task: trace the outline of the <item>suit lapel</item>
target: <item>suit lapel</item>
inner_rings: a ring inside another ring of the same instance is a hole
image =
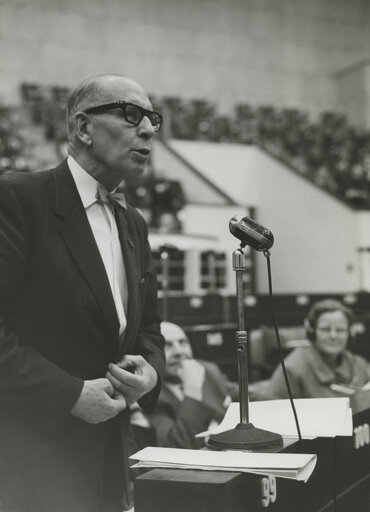
[[[107,324],[112,341],[117,347],[119,324],[113,297],[106,272],[88,220],[73,179],[66,162],[63,162],[56,170],[55,174],[56,182],[56,193],[55,212],[59,219],[59,230],[72,256],[89,285],[100,307]]]
[[[128,344],[131,337],[132,333],[135,328],[138,309],[138,296],[140,277],[140,273],[138,265],[137,256],[138,247],[136,247],[134,235],[134,230],[132,229],[131,222],[128,212],[120,207],[117,207],[115,216],[121,244],[127,278],[128,292],[127,325],[124,340],[124,345]]]

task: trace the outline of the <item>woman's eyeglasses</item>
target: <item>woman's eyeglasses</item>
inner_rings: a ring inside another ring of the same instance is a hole
[[[338,327],[332,326],[320,326],[320,325],[316,327],[317,331],[318,331],[326,335],[331,333],[333,332],[337,335],[345,335],[349,333],[349,327],[339,326]]]
[[[84,113],[100,113],[108,111],[114,109],[119,109],[122,111],[124,119],[129,123],[133,125],[138,126],[141,122],[144,117],[148,117],[155,131],[157,132],[160,130],[162,123],[162,117],[159,113],[145,109],[138,105],[125,101],[116,101],[110,103],[88,108],[84,110]]]

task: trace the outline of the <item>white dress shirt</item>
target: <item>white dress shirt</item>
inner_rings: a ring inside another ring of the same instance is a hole
[[[88,173],[84,170],[72,156],[68,156],[67,162],[81,199],[104,265],[112,292],[119,322],[119,335],[122,337],[126,328],[127,323],[125,311],[127,311],[128,293],[127,280],[119,236],[112,206],[105,203],[99,203],[96,196],[98,187],[102,186]]]

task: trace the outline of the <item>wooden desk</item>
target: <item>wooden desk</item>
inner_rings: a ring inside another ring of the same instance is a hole
[[[335,454],[336,458],[335,469],[336,470],[335,477],[336,490],[335,494],[336,500],[336,511],[345,512],[352,510],[353,512],[370,511],[370,427],[370,410],[368,409],[354,415],[353,420],[354,432],[352,438],[348,437],[340,438],[335,439]]]
[[[319,438],[312,440],[304,440],[301,448],[297,442],[282,451],[316,453],[318,457],[317,464],[313,473],[307,483],[280,478],[234,472],[214,472],[191,470],[153,469],[138,477],[135,482],[135,512],[259,512],[267,509],[273,512],[346,512],[367,512],[370,508],[370,440],[369,436],[370,408],[353,415],[354,433],[352,437],[328,438]]]

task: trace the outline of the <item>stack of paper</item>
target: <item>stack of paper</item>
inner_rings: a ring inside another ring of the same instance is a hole
[[[219,451],[148,447],[131,456],[131,458],[140,461],[131,467],[150,468],[171,468],[192,469],[214,471],[233,471],[269,475],[285,478],[299,480],[306,482],[310,476],[316,464],[317,458],[315,454],[262,453],[257,453],[241,451]]]
[[[353,431],[352,418],[352,411],[350,407],[349,397],[339,397],[337,398],[302,399],[294,400],[302,437],[308,439],[319,437],[351,436]],[[284,437],[298,437],[297,430],[291,406],[290,400],[275,400],[271,401],[250,402],[249,407],[249,421],[257,428],[268,430],[280,434]],[[240,416],[239,403],[231,403],[220,425],[212,430],[198,434],[197,437],[202,437],[232,429],[240,422]]]

